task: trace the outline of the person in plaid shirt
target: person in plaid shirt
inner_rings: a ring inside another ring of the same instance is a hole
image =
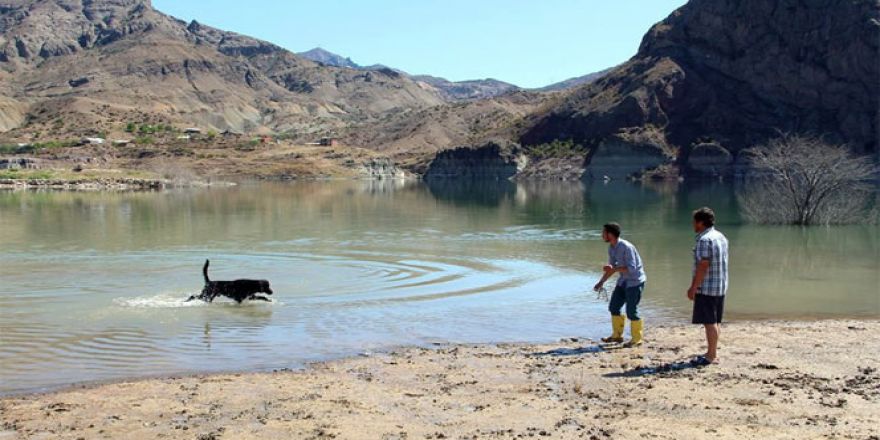
[[[707,353],[695,361],[702,364],[712,364],[718,362],[717,347],[720,334],[720,326],[723,316],[724,302],[728,287],[728,240],[723,234],[715,229],[715,213],[709,208],[705,207],[693,212],[693,228],[697,234],[694,249],[694,268],[691,286],[686,295],[694,303],[692,323],[697,324],[703,324],[705,328],[708,348]]]

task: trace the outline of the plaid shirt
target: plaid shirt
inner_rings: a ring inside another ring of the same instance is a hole
[[[694,256],[694,273],[695,275],[697,266],[701,260],[709,260],[710,264],[709,268],[703,281],[698,290],[698,294],[709,296],[722,296],[726,295],[728,287],[728,239],[713,227],[705,230],[696,237],[696,244],[693,250]]]

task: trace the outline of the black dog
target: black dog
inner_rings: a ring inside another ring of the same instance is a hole
[[[224,296],[234,300],[239,304],[246,300],[257,300],[271,302],[269,298],[256,295],[259,293],[264,293],[272,296],[273,293],[267,280],[250,280],[246,279],[231,281],[210,281],[208,274],[208,269],[210,261],[206,259],[203,270],[205,285],[202,291],[198,296],[194,295],[189,298],[186,302],[198,299],[208,302],[212,302],[218,296]]]

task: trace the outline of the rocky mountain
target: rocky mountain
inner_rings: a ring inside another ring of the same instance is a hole
[[[444,78],[427,75],[409,75],[414,79],[428,84],[436,88],[449,101],[459,101],[485,99],[522,89],[515,85],[503,81],[492,79],[473,80],[453,82]],[[406,72],[380,64],[362,66],[354,62],[350,58],[339,55],[321,48],[315,48],[308,51],[298,53],[298,55],[316,62],[331,66],[368,70],[375,70],[390,69],[409,76]],[[530,89],[539,92],[550,92],[563,91],[594,82],[613,70],[613,68],[572,78],[540,88]]]
[[[401,70],[388,67],[381,64],[362,66],[355,63],[349,58],[325,50],[321,48],[316,48],[308,51],[299,53],[299,55],[313,61],[332,66],[373,71],[392,71],[408,77],[415,81],[433,88],[445,101],[453,102],[486,99],[502,95],[514,91],[520,90],[518,86],[494,79],[471,80],[454,82],[443,78],[427,75],[411,75]]]
[[[495,141],[506,143],[517,122],[537,111],[555,97],[548,94],[522,91],[509,93],[495,98],[442,105],[394,115],[375,124],[353,126],[342,135],[343,143],[368,147],[391,157],[410,171],[423,174],[436,155],[446,150],[462,147],[476,146]]]
[[[165,120],[220,130],[295,132],[325,131],[377,118],[389,112],[405,111],[441,104],[444,100],[432,89],[392,71],[360,71],[320,65],[266,42],[192,22],[188,24],[153,9],[148,0],[0,0],[0,114],[0,130],[20,128],[40,132],[66,125],[100,127],[135,120]]]
[[[512,84],[493,79],[488,79],[461,81],[455,82],[441,78],[428,75],[417,75],[411,77],[415,80],[428,84],[438,90],[439,93],[445,100],[454,102],[459,101],[478,100],[491,98],[520,90],[520,88]]]
[[[636,56],[595,83],[577,88],[557,105],[532,115],[519,133],[519,140],[526,146],[545,145],[554,141],[568,141],[588,148],[587,174],[602,175],[607,172],[630,174],[671,162],[692,172],[727,173],[743,158],[739,152],[785,132],[819,134],[834,142],[845,142],[858,152],[877,153],[880,90],[880,2],[873,0],[692,0],[647,32]]]
[[[318,47],[305,52],[298,53],[298,55],[304,58],[326,65],[338,67],[342,67],[356,69],[361,69],[362,67],[351,60],[351,58],[344,57],[328,51],[322,48]]]
[[[167,16],[154,9],[148,0],[0,0],[0,131],[10,131],[9,139],[53,139],[119,129],[132,122],[163,122],[223,131],[291,133],[307,140],[334,132],[346,145],[370,148],[388,155],[412,171],[436,176],[491,175],[512,171],[518,176],[580,178],[624,177],[649,173],[729,174],[748,163],[746,149],[784,132],[823,135],[828,141],[849,143],[855,151],[877,154],[880,113],[880,4],[875,0],[692,0],[649,30],[634,58],[597,78],[588,76],[550,87],[554,90],[585,81],[572,89],[549,93],[517,90],[513,85],[493,80],[454,82],[427,76],[413,76],[386,67],[335,66],[352,61],[314,52],[326,61],[313,61],[264,41]],[[456,167],[477,167],[489,160],[488,172],[459,172]]]

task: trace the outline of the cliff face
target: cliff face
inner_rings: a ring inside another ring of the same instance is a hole
[[[48,1],[0,0],[0,61],[22,64],[39,61],[54,57],[69,55],[115,42],[128,35],[137,34],[160,28],[165,32],[174,32],[176,26],[163,20],[153,11],[149,0],[64,0]],[[183,36],[182,32],[177,32],[177,36]]]
[[[573,91],[560,105],[533,116],[519,138],[526,145],[542,144],[557,139],[570,140],[595,148],[621,131],[641,130],[660,131],[663,135],[657,146],[677,149],[680,163],[689,164],[690,154],[695,146],[712,144],[713,164],[733,161],[727,157],[784,132],[823,134],[829,141],[849,143],[857,152],[878,152],[878,110],[880,106],[880,3],[871,0],[693,0],[648,31],[636,56],[599,81]],[[700,151],[695,157],[694,168],[706,168],[706,151]]]
[[[516,156],[509,149],[496,144],[491,143],[478,148],[459,148],[438,153],[430,165],[425,176],[427,180],[450,179],[489,180],[506,180],[514,177],[524,165],[522,158]]]

